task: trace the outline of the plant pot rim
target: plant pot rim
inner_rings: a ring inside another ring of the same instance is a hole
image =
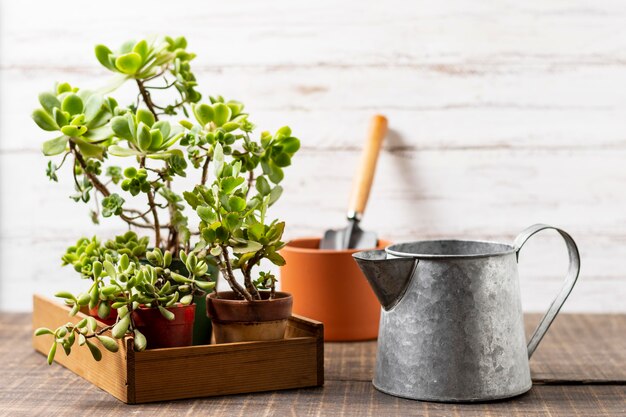
[[[290,240],[280,251],[286,251],[295,253],[308,254],[339,255],[353,254],[360,251],[367,250],[383,249],[393,243],[387,239],[378,238],[377,247],[357,249],[343,249],[339,250],[331,249],[318,249],[321,238],[319,237],[302,237]],[[313,248],[298,246],[298,244],[302,244],[304,243],[314,243]]]
[[[212,319],[219,322],[260,322],[281,320],[285,320],[291,317],[293,298],[290,293],[277,291],[275,294],[276,298],[249,301],[236,298],[234,291],[224,291],[217,293],[213,292],[207,295],[206,299],[207,305],[207,315]],[[269,291],[261,291],[262,296],[269,296]]]

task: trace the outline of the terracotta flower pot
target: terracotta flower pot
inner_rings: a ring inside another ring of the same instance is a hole
[[[287,262],[280,270],[280,280],[281,290],[289,292],[294,296],[293,313],[324,322],[324,333],[326,341],[345,341],[368,340],[377,338],[381,306],[351,255],[361,250],[319,250],[320,238],[303,238],[290,241],[280,252]],[[382,249],[391,243],[379,239],[378,248]]]
[[[93,308],[89,309],[89,315],[95,318],[103,323],[107,325],[111,325],[115,324],[118,315],[116,309],[111,308],[109,313],[107,317],[106,318],[102,318],[98,315],[98,311],[100,306],[100,302]]]
[[[170,321],[163,317],[158,308],[143,308],[141,307],[133,312],[133,319],[138,330],[143,333],[147,340],[147,349],[166,348],[186,346],[191,346],[192,344],[194,321],[196,306],[193,304],[189,305],[178,305],[166,308],[175,315],[174,319]]]
[[[292,295],[284,292],[276,292],[275,298],[270,300],[268,291],[261,292],[262,300],[249,302],[238,298],[233,291],[210,293],[206,298],[207,304],[207,315],[213,320],[213,332],[216,343],[227,343],[247,341],[277,340],[284,338],[288,318],[291,317],[293,300]]]

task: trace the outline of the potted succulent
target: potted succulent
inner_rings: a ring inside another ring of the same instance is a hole
[[[255,127],[249,120],[242,103],[217,96],[203,104],[190,65],[195,55],[187,51],[185,37],[127,42],[114,52],[103,44],[95,47],[98,62],[117,75],[109,85],[97,90],[80,89],[67,83],[57,84],[54,89],[39,95],[40,107],[31,115],[38,126],[58,135],[43,143],[43,154],[56,159],[48,161],[47,176],[57,182],[60,169],[69,164],[76,192],[71,199],[91,205],[90,216],[95,224],[104,218],[117,217],[131,230],[103,244],[96,238],[82,238],[64,254],[63,264],[72,266],[82,277],[92,281],[88,292],[77,295],[59,293],[72,306],[72,315],[84,308],[111,327],[114,337],[122,337],[129,332],[140,335],[135,347],[142,348],[142,325],[154,320],[141,317],[158,311],[167,319],[177,317],[167,312],[180,301],[183,305],[196,304],[195,323],[207,322],[204,297],[220,269],[233,289],[233,297],[254,305],[275,305],[279,299],[288,298],[275,291],[275,277],[269,272],[261,273],[253,280],[252,267],[265,258],[280,266],[285,261],[277,252],[285,223],[265,221],[267,208],[280,197],[284,170],[299,147],[299,141],[286,126],[273,134],[264,131],[257,142],[250,137]],[[89,333],[93,320],[81,326],[64,325],[52,333],[66,347],[69,335],[81,333],[86,340],[103,335]],[[138,93],[136,102],[123,107],[109,94],[125,82],[135,83]],[[198,175],[195,190],[180,195],[173,183],[190,172]],[[200,219],[199,229],[189,229],[188,206],[195,210]],[[196,326],[196,335],[206,343],[207,329]],[[243,287],[236,282],[235,271],[243,273]],[[181,112],[192,120],[171,120]],[[215,290],[210,299],[226,299]],[[156,340],[147,346],[167,346]],[[124,170],[115,161],[119,158],[127,166]],[[138,236],[135,231],[148,232],[151,236]],[[259,166],[263,170],[259,176],[254,173]]]
[[[195,209],[201,220],[199,225],[200,239],[195,249],[206,252],[214,257],[223,276],[232,290],[218,293],[217,288],[207,296],[207,311],[213,322],[213,331],[217,343],[257,340],[283,339],[287,320],[291,316],[292,298],[290,294],[275,291],[276,277],[270,272],[259,272],[256,280],[252,269],[265,258],[277,266],[284,265],[285,259],[277,252],[285,245],[281,240],[286,223],[275,220],[268,222],[268,210],[282,195],[282,187],[276,184],[283,179],[283,167],[289,165],[292,157],[299,148],[299,140],[291,135],[291,130],[284,126],[273,135],[268,132],[263,133],[258,143],[246,136],[243,150],[225,150],[219,141],[212,146],[212,162],[215,180],[210,187],[200,183],[192,192],[184,192],[185,200]],[[254,170],[260,164],[262,169],[261,173],[255,176]],[[244,285],[238,282],[236,273],[240,273]],[[244,169],[248,171],[247,177],[241,173]]]
[[[100,360],[101,353],[97,345],[89,340],[95,338],[108,350],[114,352],[118,351],[118,345],[113,338],[121,339],[128,335],[134,336],[134,349],[141,351],[147,348],[175,347],[192,345],[195,306],[193,302],[193,294],[198,288],[209,292],[216,283],[199,280],[207,273],[208,265],[193,254],[187,256],[184,252],[180,254],[186,265],[189,275],[183,276],[169,269],[173,257],[169,251],[162,252],[158,249],[147,253],[148,264],[130,261],[128,254],[121,255],[115,264],[111,255],[107,253],[104,262],[94,261],[91,268],[91,275],[93,282],[89,290],[76,296],[68,292],[56,293],[57,297],[63,298],[71,309],[70,316],[75,316],[83,306],[110,306],[117,310],[117,320],[99,329],[96,321],[91,315],[75,324],[69,322],[60,326],[56,329],[40,328],[35,331],[35,335],[53,335],[54,339],[48,355],[48,362],[52,363],[59,343],[68,355],[77,339],[79,346],[86,345],[96,360]],[[103,334],[110,329],[112,338]]]

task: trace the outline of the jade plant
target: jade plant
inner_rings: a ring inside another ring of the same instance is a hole
[[[133,336],[134,350],[141,351],[146,348],[146,338],[136,326],[134,312],[139,308],[157,308],[163,317],[168,320],[174,320],[174,314],[167,308],[178,304],[187,305],[192,304],[194,293],[213,290],[215,283],[201,279],[207,274],[208,264],[193,254],[188,255],[181,251],[180,257],[184,260],[188,274],[184,276],[169,269],[172,259],[172,253],[157,249],[147,253],[148,264],[133,263],[127,254],[121,255],[116,263],[109,254],[104,262],[94,261],[92,271],[92,284],[86,292],[76,295],[69,292],[60,292],[55,295],[64,299],[67,306],[71,307],[70,316],[75,316],[83,306],[93,307],[97,305],[116,309],[118,318],[115,324],[99,328],[95,318],[89,316],[76,323],[68,322],[53,330],[48,328],[40,328],[35,331],[35,336],[48,335],[54,336],[49,352],[47,363],[51,364],[57,351],[57,345],[61,345],[68,356],[77,340],[79,346],[87,346],[95,360],[100,360],[102,356],[100,349],[94,341],[98,340],[103,347],[112,352],[118,352],[118,345],[115,339],[122,339],[128,335]],[[110,329],[112,338],[103,334]]]
[[[196,56],[186,50],[187,43],[184,37],[175,39],[167,37],[153,41],[127,42],[114,52],[104,45],[95,46],[96,57],[103,66],[118,76],[113,88],[126,81],[135,83],[138,92],[137,101],[121,107],[115,98],[107,95],[112,89],[111,85],[99,90],[82,89],[66,83],[57,84],[54,89],[39,95],[40,107],[33,112],[33,119],[42,130],[56,132],[58,136],[43,143],[43,153],[47,156],[58,157],[59,161],[49,161],[46,173],[51,180],[58,181],[58,171],[69,161],[76,191],[71,197],[76,201],[93,204],[90,214],[93,221],[98,223],[101,217],[117,216],[130,227],[137,229],[151,229],[154,237],[153,247],[169,249],[176,254],[180,248],[189,247],[190,232],[187,226],[187,219],[182,212],[182,197],[173,191],[172,183],[176,178],[186,176],[187,164],[183,151],[177,145],[185,133],[182,125],[159,118],[176,116],[180,112],[188,114],[191,105],[202,98],[196,90],[195,77],[190,69],[190,62]],[[127,158],[134,161],[134,165],[122,170],[117,161]],[[128,201],[136,197],[143,197],[144,207],[133,207]],[[177,93],[168,94],[171,89]]]
[[[52,90],[39,95],[40,106],[32,115],[37,126],[55,135],[43,143],[43,153],[50,158],[45,174],[57,183],[64,167],[72,178],[76,192],[70,196],[74,201],[90,205],[90,219],[97,224],[104,218],[119,218],[129,231],[102,244],[97,237],[79,239],[62,257],[63,265],[71,265],[84,278],[91,280],[90,287],[82,294],[59,293],[75,316],[82,308],[98,308],[98,317],[105,318],[114,309],[117,313],[115,324],[99,329],[92,319],[62,325],[56,330],[38,329],[37,334],[54,335],[51,359],[59,343],[68,354],[77,338],[80,345],[87,345],[98,360],[97,339],[109,350],[116,349],[104,332],[110,329],[115,339],[134,334],[136,350],[145,349],[145,339],[134,325],[133,312],[140,306],[157,307],[166,318],[171,318],[168,307],[195,302],[193,297],[218,288],[207,277],[211,270],[219,269],[239,298],[251,301],[261,299],[259,290],[267,290],[272,298],[275,292],[276,278],[269,270],[253,274],[253,268],[265,258],[278,266],[285,263],[279,252],[285,223],[269,219],[268,210],[281,196],[284,171],[300,147],[300,142],[285,125],[274,133],[265,131],[255,137],[255,127],[241,102],[210,95],[203,101],[190,65],[196,55],[188,51],[186,38],[165,37],[126,43],[115,51],[103,45],[95,46],[97,61],[115,77],[100,89],[79,88],[68,83],[58,83]],[[137,99],[131,103],[121,104],[111,94],[124,83],[133,83],[137,90]],[[174,182],[193,174],[196,187],[181,194]],[[193,211],[199,219],[199,226],[191,228],[188,216]],[[238,283],[237,274],[242,274],[243,284]],[[175,268],[173,262],[185,266]]]
[[[250,141],[250,148],[256,150],[248,157],[249,168],[261,163],[263,170],[256,178],[253,190],[242,174],[243,163],[240,159],[232,158],[228,162],[221,143],[216,143],[213,149],[213,166],[215,179],[210,187],[202,184],[196,186],[193,192],[184,192],[185,199],[196,211],[200,218],[200,240],[194,249],[202,254],[207,252],[215,258],[222,274],[235,294],[241,298],[249,301],[261,299],[258,289],[270,289],[270,298],[274,298],[276,278],[271,272],[260,272],[257,279],[253,278],[252,268],[266,258],[275,265],[281,266],[285,264],[285,259],[277,252],[285,245],[281,240],[286,223],[276,220],[268,221],[268,208],[278,200],[282,193],[282,187],[275,184],[277,172],[282,176],[282,170],[278,171],[266,167],[272,163],[272,154],[284,155],[285,160],[290,159],[299,147],[299,141],[291,135],[290,128],[282,128],[274,136],[266,132],[262,135],[260,145]],[[238,282],[235,273],[238,269],[243,276],[243,286]]]

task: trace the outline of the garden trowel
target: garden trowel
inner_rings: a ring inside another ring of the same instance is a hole
[[[381,115],[375,115],[371,121],[367,142],[363,151],[360,164],[353,183],[347,216],[348,224],[346,228],[326,231],[320,243],[320,249],[342,250],[349,249],[362,249],[375,248],[377,244],[377,233],[364,231],[358,226],[365,209],[374,176],[377,161],[382,142],[387,132],[387,119]]]

